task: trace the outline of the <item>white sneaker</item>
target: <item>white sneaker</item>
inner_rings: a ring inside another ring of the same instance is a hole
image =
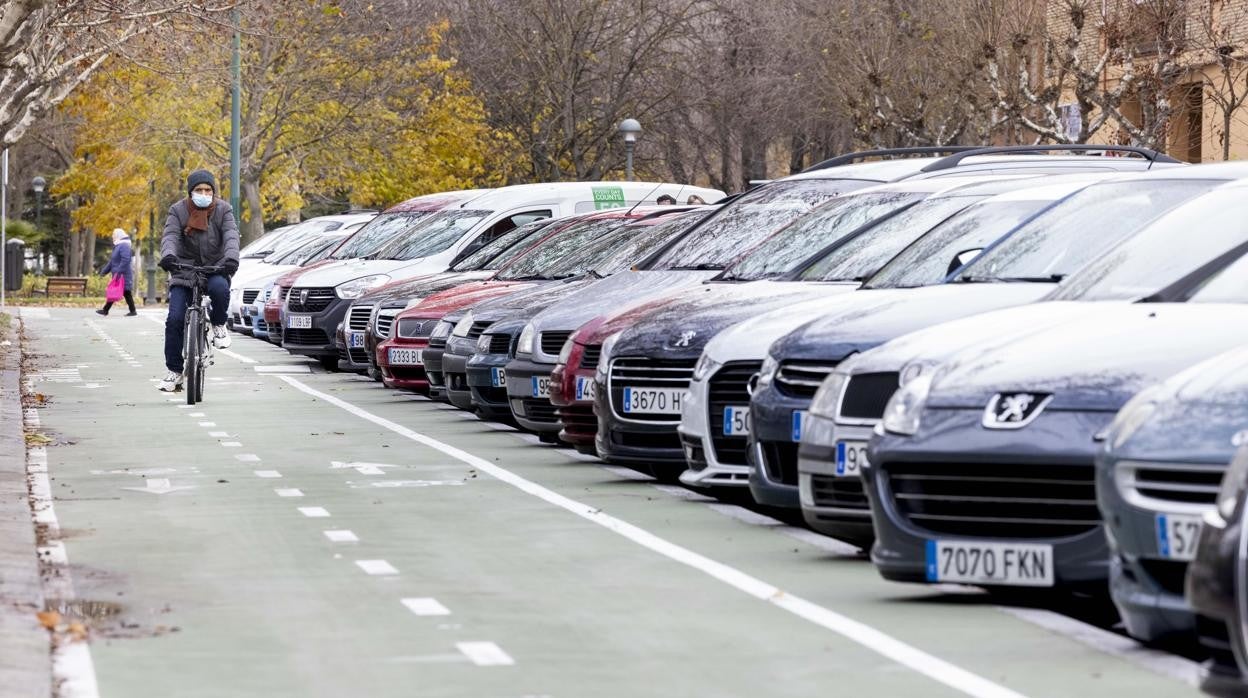
[[[212,333],[213,335],[212,340],[213,346],[219,349],[226,349],[230,347],[232,342],[229,331],[225,325],[218,325],[213,327]]]
[[[182,389],[183,377],[181,373],[170,371],[158,385],[158,390],[165,392],[177,392]]]

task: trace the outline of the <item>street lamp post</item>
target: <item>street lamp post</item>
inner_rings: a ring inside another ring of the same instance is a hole
[[[156,243],[157,234],[156,223],[156,189],[154,179],[149,182],[149,199],[150,203],[149,224],[149,231],[146,242],[147,251],[145,264],[146,284],[146,293],[144,297],[144,306],[156,303],[156,269],[156,256],[157,252]]]
[[[642,129],[640,123],[635,119],[629,118],[621,121],[618,127],[618,129],[624,140],[626,155],[626,181],[633,181],[634,177],[633,168],[633,161],[634,149],[637,137],[641,133]]]
[[[36,219],[35,224],[37,229],[41,227],[41,215],[43,194],[46,187],[46,180],[41,176],[37,176],[32,179],[32,188],[36,196]]]

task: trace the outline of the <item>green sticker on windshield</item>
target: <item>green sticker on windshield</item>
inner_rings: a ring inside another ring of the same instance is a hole
[[[592,191],[594,199],[595,209],[598,210],[625,207],[626,203],[624,193],[622,188],[617,186],[609,186],[607,187],[592,187]]]

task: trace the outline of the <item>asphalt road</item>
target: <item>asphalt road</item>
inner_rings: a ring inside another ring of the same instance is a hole
[[[43,546],[70,574],[44,591],[89,627],[90,642],[61,647],[54,662],[63,695],[142,696],[813,696],[817,695],[1164,696],[1197,694],[1195,664],[1044,608],[1006,607],[990,595],[958,587],[931,588],[887,583],[860,556],[828,539],[752,512],[618,470],[416,396],[391,391],[358,376],[328,374],[261,341],[240,337],[210,370],[204,403],[192,408],[154,388],[160,375],[163,313],[102,317],[78,309],[26,309],[22,314],[34,371],[24,376],[33,395],[27,424],[52,440],[32,457],[35,471],[46,454],[52,521]]]

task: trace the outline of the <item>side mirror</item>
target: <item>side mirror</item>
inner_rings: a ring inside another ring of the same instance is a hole
[[[974,260],[983,250],[983,248],[971,248],[957,253],[951,261],[947,269],[946,275],[951,274],[963,266]]]

